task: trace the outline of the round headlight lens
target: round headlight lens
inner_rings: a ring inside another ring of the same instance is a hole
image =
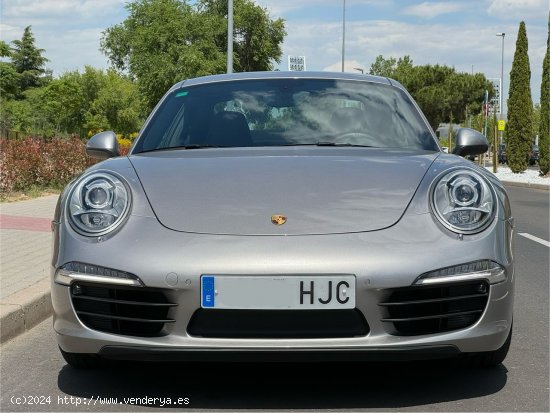
[[[69,220],[75,230],[83,235],[96,236],[105,234],[113,230],[122,223],[130,208],[131,198],[127,184],[120,178],[114,174],[102,172],[94,172],[80,179],[73,188],[69,196],[67,212]]]
[[[489,185],[481,175],[471,170],[453,170],[441,176],[433,185],[431,199],[434,212],[443,225],[455,232],[468,234],[478,232],[484,229],[493,220],[495,209],[495,197]]]
[[[87,185],[86,186],[85,204],[91,208],[98,209],[104,208],[112,203],[113,191],[113,186],[107,180],[103,179],[99,179]]]
[[[455,203],[461,206],[468,206],[472,205],[477,201],[479,194],[479,184],[471,179],[467,178],[461,178],[452,183],[452,188],[450,193],[451,197]]]

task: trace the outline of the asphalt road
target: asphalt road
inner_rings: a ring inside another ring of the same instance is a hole
[[[215,409],[283,409],[287,410],[316,409],[428,411],[549,411],[549,274],[550,248],[523,236],[516,236],[515,245],[517,284],[513,342],[508,357],[502,365],[492,369],[464,369],[447,362],[416,363],[306,364],[195,364],[151,365],[139,363],[112,366],[96,371],[78,371],[66,366],[57,350],[49,319],[22,336],[2,346],[1,365],[0,411],[133,411],[156,410],[160,408]],[[549,241],[549,191],[510,187],[509,192],[518,231]],[[143,398],[131,402],[122,398]],[[105,397],[111,402],[116,404],[105,404]],[[142,399],[157,397],[156,401]]]

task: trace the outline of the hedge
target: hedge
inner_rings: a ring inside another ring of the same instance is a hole
[[[28,137],[23,139],[0,139],[0,192],[3,197],[14,191],[20,191],[24,192],[34,187],[53,188],[62,188],[75,176],[98,161],[87,156],[85,152],[85,141],[77,137],[67,138],[57,138],[46,140],[39,138]],[[121,153],[126,154],[129,148],[128,142],[121,142]]]

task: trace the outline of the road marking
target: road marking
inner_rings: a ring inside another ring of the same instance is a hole
[[[531,240],[541,244],[549,248],[550,248],[550,242],[532,235],[528,233],[518,233],[518,235],[520,235]]]

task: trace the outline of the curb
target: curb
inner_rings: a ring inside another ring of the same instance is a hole
[[[23,333],[50,316],[53,311],[51,300],[50,283],[49,277],[48,277],[30,286],[7,297],[0,302],[0,343],[3,343]]]
[[[539,184],[533,183],[528,183],[509,181],[500,181],[505,185],[519,187],[529,188],[543,190],[550,191],[550,185]]]

